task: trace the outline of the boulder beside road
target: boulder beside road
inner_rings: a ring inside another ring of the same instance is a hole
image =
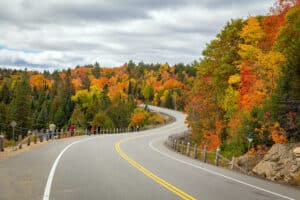
[[[296,159],[299,163],[300,161],[300,146],[296,147],[293,151],[294,155],[295,153]]]
[[[299,144],[274,144],[272,147],[259,163],[254,167],[252,171],[256,174],[270,180],[275,181],[291,184],[295,184],[297,182],[297,178],[299,178],[300,168],[300,161],[298,156],[300,156],[300,149]]]

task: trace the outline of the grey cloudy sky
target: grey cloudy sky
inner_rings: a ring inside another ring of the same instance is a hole
[[[227,21],[233,18],[246,17],[250,15],[267,14],[274,1],[270,0],[59,0],[0,0],[0,67],[25,67],[39,69],[57,69],[92,63],[99,61],[102,66],[118,66],[130,60],[149,62],[158,62],[163,63],[167,62],[171,64],[182,62],[189,63],[199,59],[206,44],[214,37]]]

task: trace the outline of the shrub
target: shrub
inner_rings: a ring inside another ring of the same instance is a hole
[[[246,148],[244,144],[243,143],[239,143],[234,142],[227,144],[223,144],[221,147],[221,149],[222,155],[230,159],[233,156],[239,156],[243,154],[246,150]]]

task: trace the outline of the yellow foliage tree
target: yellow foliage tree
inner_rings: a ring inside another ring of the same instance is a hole
[[[257,45],[258,45],[258,43],[264,39],[266,35],[257,19],[258,18],[253,17],[249,17],[248,21],[247,19],[247,23],[244,27],[240,34],[240,36],[244,39],[246,44]]]

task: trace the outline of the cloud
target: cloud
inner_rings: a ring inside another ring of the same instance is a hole
[[[119,65],[131,59],[137,62],[141,60],[148,62],[167,62],[171,64],[181,62],[190,63],[199,58],[205,46],[231,18],[245,17],[258,14],[266,14],[272,2],[268,0],[263,1],[259,0],[248,1],[244,0],[164,0],[109,0],[66,0],[62,1],[46,0],[42,1],[30,0],[1,0],[0,5],[1,10],[0,15],[0,66],[25,66],[44,69],[49,68],[73,67],[77,65],[92,63],[98,61],[105,66],[112,66]]]

